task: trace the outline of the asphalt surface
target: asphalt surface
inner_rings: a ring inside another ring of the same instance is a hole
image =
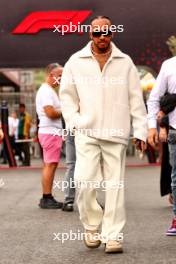
[[[124,235],[124,254],[105,255],[103,244],[100,248],[92,250],[86,248],[81,240],[68,240],[63,243],[57,237],[58,233],[68,233],[72,230],[76,234],[84,231],[80,222],[77,207],[74,212],[64,212],[60,210],[43,210],[38,208],[39,199],[41,195],[40,178],[41,170],[0,170],[0,178],[5,183],[0,189],[0,264],[58,264],[62,263],[67,264],[92,264],[96,263],[101,264],[113,264],[117,263],[122,264],[176,264],[176,237],[166,237],[165,232],[171,222],[172,213],[172,209],[169,205],[166,197],[161,198],[159,191],[159,167],[146,167],[144,168],[127,168],[126,173],[126,181],[125,185],[126,191],[126,201],[127,223],[123,231]],[[55,197],[59,200],[63,200],[65,195],[56,187],[54,191]],[[57,169],[56,181],[61,180],[66,172],[62,169]],[[101,204],[103,202],[103,195],[101,192],[100,197]]]

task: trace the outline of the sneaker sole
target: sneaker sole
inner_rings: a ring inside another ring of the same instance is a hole
[[[118,248],[110,248],[106,249],[105,247],[105,253],[123,253],[123,249],[122,248],[116,249]]]
[[[48,207],[42,206],[39,204],[38,206],[42,209],[62,209],[62,207]]]
[[[166,233],[167,236],[176,236],[176,233]]]
[[[73,212],[74,211],[73,207],[72,209],[68,209],[62,208],[62,211],[69,212]]]

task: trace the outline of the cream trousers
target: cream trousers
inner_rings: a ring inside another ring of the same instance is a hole
[[[77,189],[77,202],[80,215],[80,219],[83,224],[85,229],[92,230],[97,230],[101,227],[101,239],[104,244],[109,240],[118,240],[122,233],[122,228],[124,227],[126,218],[125,216],[124,199],[124,185],[123,187],[124,179],[125,164],[126,152],[126,146],[121,144],[97,139],[86,136],[80,133],[75,136],[76,154],[76,162],[74,178]],[[102,187],[106,184],[105,191],[105,208],[103,210],[97,201],[97,191],[96,187],[100,186],[103,181]]]

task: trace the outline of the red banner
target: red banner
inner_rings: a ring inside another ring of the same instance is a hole
[[[89,10],[82,10],[80,11],[57,11],[37,12],[33,12],[28,15],[12,32],[14,34],[35,34],[44,29],[54,29],[54,25],[60,25],[60,26],[64,25],[68,25],[71,21],[73,25],[78,26],[78,23],[83,23],[92,12]],[[66,32],[70,34],[70,31]]]

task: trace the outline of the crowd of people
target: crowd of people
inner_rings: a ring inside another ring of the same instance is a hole
[[[30,166],[31,162],[30,139],[31,135],[34,129],[35,129],[35,133],[38,129],[33,127],[36,126],[32,123],[32,119],[28,112],[26,111],[26,107],[24,103],[20,103],[19,105],[18,114],[16,111],[12,111],[8,118],[8,131],[10,144],[14,155],[16,159],[20,161],[22,166]],[[4,164],[8,163],[8,158],[9,154],[5,146],[5,144],[2,144],[1,154],[2,162],[0,163]]]
[[[138,72],[130,57],[122,52],[112,41],[114,33],[109,30],[105,33],[103,28],[112,25],[110,18],[103,16],[98,16],[91,21],[90,42],[82,49],[71,56],[64,67],[56,63],[49,64],[46,69],[46,79],[37,92],[36,99],[36,109],[39,120],[38,138],[43,151],[42,196],[39,202],[39,207],[43,209],[61,209],[65,211],[74,211],[75,196],[77,193],[77,203],[81,221],[85,230],[85,245],[90,248],[98,248],[101,243],[105,243],[105,253],[115,252],[119,253],[123,252],[122,242],[118,238],[122,231],[126,221],[124,197],[124,184],[126,152],[132,126],[135,147],[143,153],[147,147],[147,138],[150,145],[155,147],[159,140],[165,143],[169,142],[169,149],[163,149],[163,157],[167,150],[167,164],[170,168],[170,178],[171,184],[169,188],[174,215],[171,227],[167,230],[166,235],[176,236],[176,128],[176,114],[175,105],[172,101],[173,96],[167,97],[176,91],[176,84],[175,71],[176,61],[175,57],[164,62],[148,101],[148,126],[147,122],[147,113],[143,98]],[[68,184],[65,190],[65,198],[64,203],[56,200],[52,195],[53,183],[57,166],[60,160],[63,140],[66,144],[66,162],[67,168],[65,180]],[[10,128],[10,136],[13,143],[17,133],[19,139],[28,139],[31,119],[25,110],[25,105],[20,105],[20,120],[14,122],[15,114],[9,118],[9,124],[15,123],[16,129]],[[105,196],[105,204],[104,209],[97,199],[97,189],[87,184],[91,182],[95,182],[100,185],[101,181],[106,181]],[[29,155],[29,146],[26,142],[21,149],[24,154],[24,165],[30,164]],[[4,137],[2,131],[0,131],[0,138]],[[98,24],[100,31],[95,30]],[[171,165],[169,165],[169,154]],[[65,122],[65,129],[62,127]],[[97,234],[101,234],[101,238]]]

